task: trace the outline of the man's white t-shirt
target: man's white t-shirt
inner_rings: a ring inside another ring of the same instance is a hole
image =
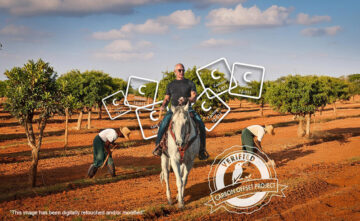
[[[115,141],[118,137],[118,136],[117,132],[113,129],[109,128],[104,130],[99,133],[100,138],[105,142],[108,141],[111,143]]]
[[[265,128],[259,125],[253,125],[246,128],[251,131],[251,133],[255,135],[256,136],[258,141],[261,142],[262,139],[265,134]]]

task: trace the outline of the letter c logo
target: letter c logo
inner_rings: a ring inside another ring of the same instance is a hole
[[[246,77],[252,73],[250,72],[245,72],[243,76],[243,80],[246,82],[250,83],[252,81],[250,80]]]
[[[141,89],[147,86],[143,85],[141,85],[138,90],[138,91],[141,95],[145,95],[145,94]]]
[[[203,101],[202,105],[201,106],[204,111],[207,112],[212,109],[210,108],[212,107],[205,108],[205,105],[206,101]]]
[[[118,99],[114,98],[112,103],[113,103],[114,106],[118,106],[120,104],[116,103],[116,100]]]
[[[150,113],[150,117],[152,121],[156,121],[160,119],[158,118],[154,118],[153,115],[156,111],[155,110]]]
[[[221,76],[216,76],[214,75],[217,70],[218,69],[214,69],[211,73],[211,77],[215,80],[219,79],[220,77]]]

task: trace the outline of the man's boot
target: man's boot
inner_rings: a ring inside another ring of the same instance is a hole
[[[153,151],[153,153],[152,151],[153,155],[157,156],[161,156],[162,154],[162,149],[160,145],[157,145]]]
[[[108,169],[108,170],[111,176],[113,177],[117,176],[115,174],[115,165],[113,164],[109,164],[107,165]]]
[[[98,168],[96,167],[92,164],[91,164],[88,170],[87,176],[88,178],[92,178],[96,173]]]
[[[206,135],[205,126],[201,127],[201,125],[198,126],[200,133],[200,147],[198,157],[201,160],[205,160],[209,158],[209,154],[208,153],[206,150]]]
[[[204,144],[200,144],[200,148],[198,158],[201,160],[205,160],[209,158],[209,156],[208,152],[207,152]]]

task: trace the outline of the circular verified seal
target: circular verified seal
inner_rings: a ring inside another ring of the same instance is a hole
[[[230,212],[237,213],[246,213],[248,214],[258,210],[270,202],[272,196],[277,196],[286,197],[282,192],[287,186],[279,184],[276,175],[273,162],[268,158],[266,154],[260,151],[256,148],[246,148],[247,150],[241,146],[236,145],[227,149],[215,158],[208,176],[209,187],[211,191],[210,195],[211,200],[205,204],[211,207],[211,213],[222,207]],[[254,151],[247,151],[251,149]]]

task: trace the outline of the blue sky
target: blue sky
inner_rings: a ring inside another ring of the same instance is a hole
[[[314,1],[306,0],[298,1],[280,0],[276,1],[242,0],[200,0],[196,1],[130,0],[81,0],[77,1],[63,0],[16,0],[10,1],[0,0],[0,41],[3,46],[0,52],[0,80],[5,80],[4,71],[15,66],[21,66],[29,60],[41,58],[52,65],[56,72],[60,75],[72,69],[88,70],[93,69],[102,70],[112,76],[126,79],[131,75],[159,80],[164,71],[173,69],[175,63],[182,62],[188,68],[194,66],[203,66],[223,56],[231,63],[238,62],[264,66],[266,70],[265,79],[274,80],[281,76],[291,74],[310,74],[338,76],[360,72],[360,46],[359,42],[360,30],[359,1],[330,1],[320,0]]]

